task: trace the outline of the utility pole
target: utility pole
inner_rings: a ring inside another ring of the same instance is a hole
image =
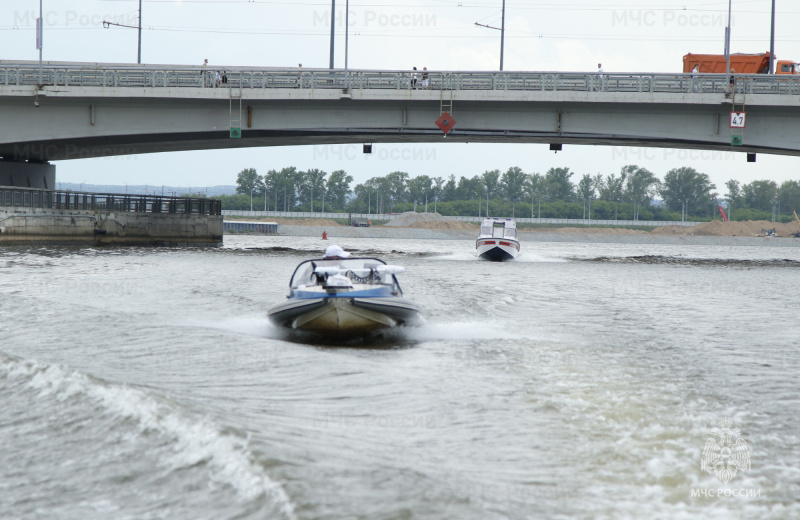
[[[139,0],[138,22],[138,26],[133,26],[111,22],[104,20],[102,21],[103,28],[107,29],[111,26],[123,27],[128,28],[133,28],[138,30],[138,40],[137,63],[141,65],[141,52],[142,30],[142,0]]]
[[[502,4],[501,27],[501,37],[500,60],[500,66],[499,71],[503,71],[504,44],[504,33],[505,11],[505,0],[503,0]]]
[[[42,59],[43,37],[43,13],[42,0],[40,0],[40,15],[37,21],[37,38],[36,40],[37,48],[39,51],[39,79],[38,83],[40,87],[43,83],[42,66]]]
[[[139,0],[139,12],[138,35],[138,48],[137,63],[141,65],[141,52],[142,30],[142,0]]]
[[[500,28],[475,22],[475,25],[501,31],[501,38],[500,59],[500,63],[499,70],[503,71],[504,44],[504,33],[505,11],[505,0],[503,0],[502,5],[501,24]]]

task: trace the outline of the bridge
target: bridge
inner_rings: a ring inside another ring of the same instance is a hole
[[[800,155],[800,75],[736,75],[732,88],[725,74],[679,74],[530,72],[429,71],[426,87],[420,70],[414,79],[410,71],[250,68],[203,69],[199,67],[64,63],[6,62],[0,61],[0,115],[5,123],[0,130],[0,184],[52,188],[56,176],[51,161],[158,152],[247,147],[360,143],[488,142],[549,144],[556,151],[564,145],[640,146]],[[446,135],[434,122],[446,111],[455,120]],[[743,128],[731,128],[731,112],[747,113]],[[216,75],[225,70],[225,83]]]

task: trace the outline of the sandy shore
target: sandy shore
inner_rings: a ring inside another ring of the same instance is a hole
[[[728,222],[713,221],[693,226],[666,226],[650,231],[623,228],[579,227],[518,229],[518,237],[521,242],[577,242],[651,244],[736,245],[783,247],[800,247],[800,239],[789,235],[797,229],[797,224],[778,224],[764,221]],[[274,219],[278,224],[278,235],[321,237],[325,232],[331,241],[339,237],[356,238],[460,240],[476,240],[479,230],[478,224],[448,220],[435,213],[418,213],[408,212],[397,216],[387,224],[368,227],[355,227],[345,226],[329,219]],[[767,229],[775,229],[779,236],[764,236]]]

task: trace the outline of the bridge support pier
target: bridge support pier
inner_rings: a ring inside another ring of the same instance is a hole
[[[12,161],[0,160],[0,186],[32,188],[51,190],[55,189],[55,176],[56,168],[54,164],[44,163],[17,162]]]

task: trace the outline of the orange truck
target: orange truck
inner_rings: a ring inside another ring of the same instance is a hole
[[[745,54],[739,53],[730,55],[730,67],[734,69],[736,74],[768,74],[770,53],[766,52],[762,54]],[[700,73],[726,73],[726,59],[725,55],[697,54],[688,53],[683,58],[683,73],[690,73],[696,64]],[[774,61],[775,69],[775,74],[798,74],[800,70],[797,63],[787,60],[779,60]]]

